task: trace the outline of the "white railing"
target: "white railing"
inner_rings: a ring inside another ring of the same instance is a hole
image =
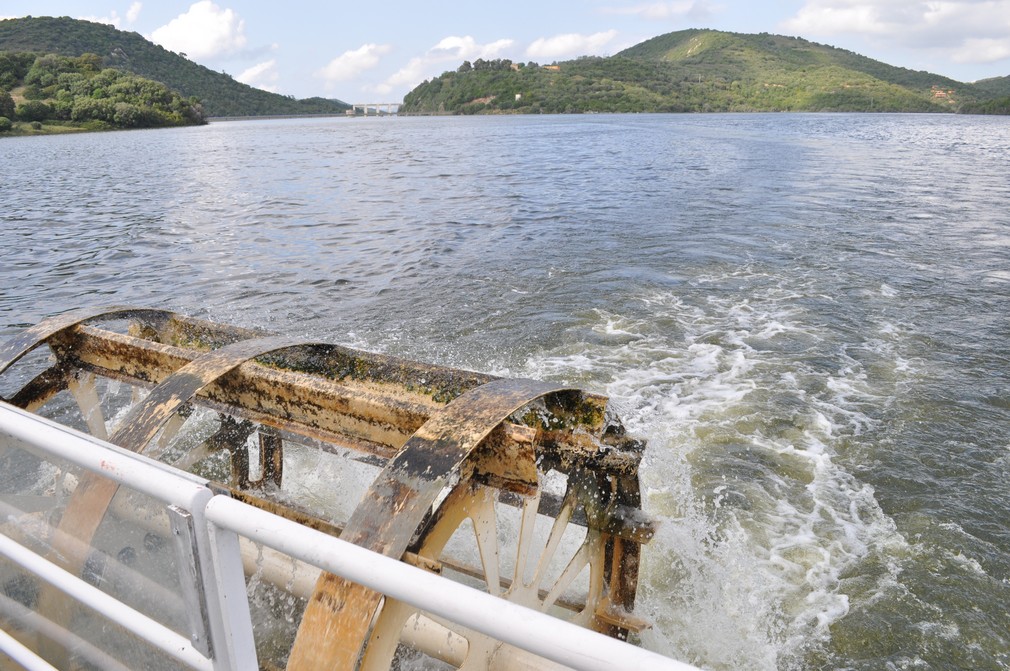
[[[59,590],[69,597],[88,606],[111,621],[132,632],[155,647],[189,668],[210,671],[214,668],[210,660],[195,649],[189,640],[174,631],[78,578],[5,536],[0,534],[0,554]]]
[[[622,668],[686,671],[693,667],[507,601],[311,529],[227,497],[213,494],[207,481],[4,404],[0,402],[0,447],[20,447],[39,455],[59,458],[153,497],[168,506],[176,533],[193,534],[178,547],[192,548],[192,556],[180,563],[182,585],[192,587],[190,610],[205,615],[191,623],[190,640],[120,602],[0,533],[0,553],[76,600],[91,607],[189,668],[236,671],[258,668],[239,540],[240,536],[448,620],[544,658],[575,669],[606,670]],[[0,650],[25,669],[51,669],[50,664],[0,629]]]
[[[126,605],[110,605],[111,597],[12,540],[1,535],[0,553],[80,602],[97,609],[110,619],[155,647],[161,649],[189,668],[222,670],[257,668],[248,609],[243,622],[234,620],[243,616],[230,606],[224,609],[218,590],[218,568],[213,562],[204,510],[214,494],[205,480],[0,402],[0,446],[20,447],[39,456],[59,459],[112,480],[120,485],[143,493],[166,505],[169,510],[188,519],[191,523],[180,529],[193,537],[178,544],[191,556],[181,558],[181,565],[189,567],[202,578],[200,587],[190,576],[180,576],[180,584],[193,586],[188,596],[201,601],[189,608],[190,613],[206,613],[206,620],[193,623],[189,640]],[[214,641],[214,656],[210,657],[207,639]],[[243,628],[248,631],[246,637],[238,634]]]

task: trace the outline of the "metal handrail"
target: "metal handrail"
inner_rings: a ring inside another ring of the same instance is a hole
[[[28,671],[57,671],[54,667],[46,662],[32,651],[4,631],[0,629],[0,651],[9,656],[12,661]]]
[[[0,554],[81,603],[86,604],[96,612],[132,632],[189,668],[210,671],[214,668],[211,661],[194,648],[186,638],[64,570],[5,536],[0,534]]]
[[[576,669],[599,670],[622,668],[686,671],[696,668],[502,599],[322,533],[225,496],[214,496],[205,480],[128,451],[0,402],[0,435],[13,438],[28,449],[65,460],[190,513],[194,522],[196,560],[203,572],[203,598],[207,608],[214,653],[206,658],[183,637],[131,609],[6,537],[0,535],[0,551],[91,607],[103,608],[117,621],[158,648],[173,647],[183,650],[172,655],[192,668],[237,671],[257,666],[239,539],[239,535],[356,583],[539,656]],[[0,636],[0,650],[19,660],[25,668],[46,668],[47,664],[36,656],[29,664],[22,645],[8,635]]]
[[[206,519],[215,526],[212,535],[220,539],[224,530],[243,536],[363,586],[552,661],[585,671],[611,671],[617,668],[663,671],[689,671],[693,667],[529,608],[522,606],[322,533],[224,496],[216,496],[207,504]]]
[[[56,458],[112,480],[121,485],[142,493],[165,504],[170,516],[174,508],[192,514],[195,536],[190,561],[198,566],[203,578],[199,597],[203,604],[194,604],[194,608],[207,607],[210,638],[215,642],[213,656],[206,655],[173,632],[187,648],[184,661],[192,668],[212,668],[216,671],[229,671],[256,667],[252,630],[247,604],[244,616],[236,607],[223,608],[218,592],[218,567],[214,564],[203,510],[214,494],[205,480],[0,401],[0,433],[30,451],[51,458]],[[32,572],[49,568],[63,572],[45,578],[60,581],[56,587],[81,590],[75,594],[85,605],[94,606],[94,593],[86,589],[92,587],[61,569],[44,557],[11,541],[16,547],[8,547],[15,553],[20,549],[32,555]],[[146,618],[134,618],[126,611],[119,613],[120,625],[160,648],[150,631],[145,631]]]

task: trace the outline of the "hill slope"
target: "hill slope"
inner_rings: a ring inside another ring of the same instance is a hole
[[[94,130],[205,124],[202,107],[195,98],[186,99],[163,84],[114,68],[102,69],[100,56],[89,54],[75,58],[53,54],[37,56],[31,52],[0,52],[0,118],[0,132],[20,134],[46,132],[66,132],[74,128]]]
[[[996,97],[1010,97],[1010,76],[992,78],[976,81],[973,85],[976,89]]]
[[[103,66],[124,70],[165,84],[187,97],[193,96],[201,100],[208,116],[249,116],[284,114],[341,113],[350,106],[339,101],[316,98],[297,100],[251,87],[235,80],[228,75],[210,70],[147,40],[137,33],[121,31],[109,25],[61,17],[30,17],[17,19],[0,20],[0,51],[51,53],[74,57],[89,53],[101,55]]]
[[[687,30],[655,37],[606,59],[587,57],[543,67],[533,64],[517,65],[504,61],[465,63],[457,72],[448,72],[416,88],[405,97],[401,113],[565,112],[758,111],[833,111],[954,112],[961,103],[994,97],[987,91],[937,75],[895,67],[847,51],[795,38],[766,34],[752,35],[706,30]]]

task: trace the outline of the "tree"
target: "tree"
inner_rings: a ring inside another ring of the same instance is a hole
[[[78,121],[96,120],[110,123],[114,123],[115,109],[115,103],[109,99],[77,98],[74,103],[71,112],[71,120]]]
[[[28,100],[17,107],[16,114],[19,119],[23,121],[42,121],[48,118],[52,115],[52,108],[46,103],[36,100]]]
[[[9,92],[1,88],[0,89],[0,116],[7,117],[13,117],[15,113],[15,104]]]
[[[0,132],[9,131],[13,125],[11,121],[8,117],[4,116],[0,116]]]
[[[93,53],[86,53],[77,58],[78,66],[82,71],[98,72],[101,70],[102,62],[101,57]]]
[[[30,52],[0,52],[0,88],[11,89],[15,87],[24,78],[35,59],[36,55]]]
[[[143,112],[135,105],[123,102],[115,103],[113,121],[116,125],[129,128],[141,125],[143,118]]]
[[[25,84],[34,84],[41,88],[51,86],[57,82],[57,77],[60,72],[74,69],[72,59],[54,54],[46,54],[37,58],[32,66],[24,77]]]

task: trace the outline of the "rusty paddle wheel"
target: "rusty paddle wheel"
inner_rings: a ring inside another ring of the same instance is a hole
[[[82,429],[116,445],[210,478],[221,492],[329,534],[614,637],[624,638],[646,625],[633,615],[641,545],[649,541],[654,527],[641,508],[638,471],[645,444],[628,436],[602,396],[561,385],[526,379],[507,379],[202,321],[161,310],[117,307],[69,312],[30,326],[0,346],[0,376],[7,403]],[[309,571],[249,546],[247,570],[251,587],[284,597],[286,623],[274,630],[258,653],[264,667],[296,669],[388,669],[430,658],[447,669],[526,668],[522,651],[329,574]],[[100,526],[129,511],[117,510],[115,482],[83,476],[72,485],[50,543],[63,568],[77,575],[87,571],[87,550],[98,543]],[[58,596],[42,588],[38,599],[40,612],[60,619]]]

